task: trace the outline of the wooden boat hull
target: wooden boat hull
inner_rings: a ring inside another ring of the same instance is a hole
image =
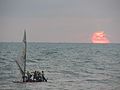
[[[43,82],[41,81],[32,81],[28,82],[16,81],[11,81],[14,83],[34,83]]]

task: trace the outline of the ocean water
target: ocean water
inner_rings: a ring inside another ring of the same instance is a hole
[[[14,83],[11,81],[19,80],[20,76],[19,70],[15,62],[16,59],[20,52],[22,48],[22,44],[20,43],[0,43],[0,90],[52,90],[120,90],[120,44],[91,44],[71,43],[28,43],[27,48],[27,70],[33,71],[36,70],[40,70],[38,71],[44,70],[45,72],[45,77],[49,78],[48,79],[48,82],[28,83]]]

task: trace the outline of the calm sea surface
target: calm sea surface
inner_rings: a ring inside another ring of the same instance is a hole
[[[48,79],[48,82],[28,83],[14,83],[11,81],[19,80],[20,76],[19,70],[15,62],[15,61],[17,57],[21,51],[23,45],[20,43],[0,43],[0,90],[8,89],[9,90],[120,90],[120,44],[78,44],[72,43],[74,44],[66,43],[68,44],[62,43],[28,43],[27,48],[27,70],[33,71],[35,70],[39,70],[39,71],[43,70],[45,71],[45,75]]]

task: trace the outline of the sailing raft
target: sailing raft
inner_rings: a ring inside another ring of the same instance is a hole
[[[47,82],[47,80],[44,76],[44,71],[41,72],[37,71],[32,72],[26,71],[26,57],[27,47],[26,34],[26,30],[24,30],[23,45],[24,43],[23,48],[21,55],[19,56],[18,57],[16,61],[16,63],[19,68],[21,74],[22,82]]]

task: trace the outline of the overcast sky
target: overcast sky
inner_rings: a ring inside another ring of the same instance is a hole
[[[15,42],[22,41],[24,29],[28,30],[27,31],[27,40],[33,42],[65,42],[90,43],[92,34],[97,31],[104,31],[106,34],[109,40],[113,43],[120,43],[120,0],[0,0],[0,41],[4,41]]]

